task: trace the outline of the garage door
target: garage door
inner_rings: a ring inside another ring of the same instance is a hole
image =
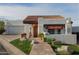
[[[8,26],[7,30],[7,34],[19,34],[23,32],[24,32],[24,26]]]

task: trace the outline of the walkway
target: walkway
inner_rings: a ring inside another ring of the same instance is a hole
[[[15,39],[20,37],[20,35],[0,35],[0,39],[4,39],[10,42],[10,41],[15,40]]]
[[[55,53],[52,49],[50,45],[45,42],[43,42],[39,39],[36,40],[35,38],[35,40],[39,42],[40,43],[33,44],[32,51],[31,49],[30,55],[55,55]]]

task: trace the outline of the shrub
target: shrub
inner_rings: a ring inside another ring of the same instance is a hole
[[[42,40],[44,41],[44,34],[42,33],[40,33],[39,36],[41,39]]]
[[[61,47],[61,45],[57,45],[56,44],[52,45],[52,48],[56,49],[60,47]]]
[[[57,55],[70,55],[70,53],[66,51],[61,51],[57,52]]]
[[[61,47],[62,45],[63,44],[59,41],[54,41],[54,45],[53,43],[51,46],[54,50],[55,52],[56,49]]]
[[[79,54],[79,46],[77,45],[69,45],[68,50],[70,52],[73,54]]]
[[[61,47],[62,46],[62,42],[60,41],[56,41],[56,39],[54,38],[46,37],[45,36],[44,41],[51,45],[52,49],[56,52],[57,52],[56,49]],[[62,54],[70,54],[68,53],[61,51],[57,53],[60,54],[62,52]]]
[[[5,31],[4,26],[4,22],[2,21],[0,21],[0,34],[1,34]]]
[[[39,37],[44,37],[44,35],[45,34],[41,33],[40,32]]]
[[[27,40],[29,39],[21,41],[20,42],[20,38],[17,39],[10,42],[12,44],[16,47],[23,51],[24,53],[29,54],[32,48],[31,41]]]
[[[60,41],[56,41],[56,39],[55,38],[45,37],[44,40],[46,42],[52,46],[52,47],[56,49],[56,48],[61,47],[62,43]]]
[[[60,41],[55,41],[54,44],[58,45],[62,45],[62,42]]]
[[[52,44],[53,43],[53,39],[49,37],[45,37],[44,40],[46,42],[49,44]]]

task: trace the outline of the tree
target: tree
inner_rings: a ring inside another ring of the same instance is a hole
[[[0,33],[1,35],[4,31],[5,32],[4,26],[5,26],[4,22],[2,21],[0,21]]]

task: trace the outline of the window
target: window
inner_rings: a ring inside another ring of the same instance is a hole
[[[61,30],[59,28],[58,30],[58,34],[61,34]]]
[[[61,30],[59,29],[57,30],[53,29],[49,29],[48,32],[50,34],[61,34]]]
[[[43,30],[48,33],[51,34],[61,34],[66,31],[63,31],[64,27],[64,25],[60,25],[56,24],[58,25],[54,25],[48,24],[49,25],[45,24],[44,27],[44,29]]]
[[[55,34],[55,30],[53,28],[52,30],[50,29],[48,30],[49,34]]]

